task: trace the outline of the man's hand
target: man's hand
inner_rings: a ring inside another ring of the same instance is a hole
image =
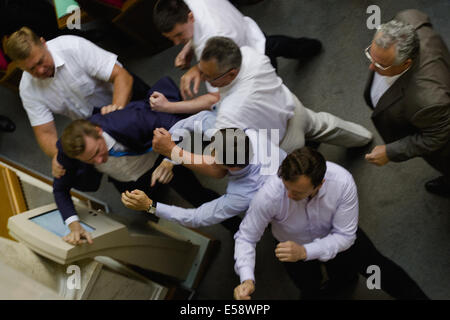
[[[390,161],[387,155],[386,150],[386,146],[384,145],[380,145],[382,146],[375,146],[371,153],[365,155],[365,159],[370,163],[374,164],[378,166],[383,166],[387,164]]]
[[[123,192],[121,198],[122,203],[128,208],[139,211],[147,211],[153,201],[142,191],[136,189],[131,192],[127,191]]]
[[[172,142],[172,137],[171,135],[166,129],[162,128],[158,128],[154,130],[153,134],[154,134],[152,142],[152,146],[154,151],[169,158],[171,158],[172,149],[176,146],[175,142],[173,140]]]
[[[102,107],[101,110],[101,114],[104,115],[108,113],[115,112],[113,111],[119,110],[124,108],[124,106],[119,106],[114,104],[110,104],[110,105]]]
[[[175,66],[176,68],[185,69],[189,68],[191,64],[192,57],[194,52],[191,45],[191,40],[189,43],[184,46],[184,47],[177,56],[175,60]]]
[[[156,91],[150,96],[149,101],[152,110],[160,112],[165,112],[170,113],[171,111],[170,106],[171,102],[167,100],[167,99],[164,94]]]
[[[238,286],[234,289],[234,299],[239,300],[249,300],[251,299],[250,295],[255,291],[255,286],[253,280],[246,280],[243,282]]]
[[[278,259],[283,262],[295,262],[297,261],[306,259],[306,251],[304,247],[304,246],[298,244],[292,241],[285,241],[287,242],[282,242],[278,244],[275,250],[275,254]]]
[[[62,165],[61,166],[57,160],[57,154],[59,153],[57,153],[53,156],[52,161],[52,174],[55,178],[59,178],[64,175],[65,175],[66,171]]]
[[[163,184],[165,184],[169,183],[172,179],[174,175],[172,170],[174,165],[169,161],[164,159],[161,163],[155,170],[152,174],[151,185],[151,187],[154,187],[157,181]]]
[[[90,233],[85,230],[78,221],[74,221],[69,225],[69,229],[72,231],[62,239],[70,244],[75,245],[86,243],[86,241],[90,244],[94,243],[93,242]]]
[[[184,101],[185,100],[186,100],[195,96],[193,95],[197,95],[201,81],[201,75],[197,65],[196,65],[191,68],[181,77],[180,86],[180,91]],[[193,93],[191,90],[191,85],[193,82]]]

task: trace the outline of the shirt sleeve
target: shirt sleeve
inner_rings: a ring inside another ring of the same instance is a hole
[[[321,261],[327,261],[333,259],[338,253],[348,249],[352,246],[356,238],[356,233],[358,226],[358,199],[356,186],[352,178],[346,183],[341,201],[332,220],[331,232],[325,237],[320,239],[316,239],[312,242],[304,245],[307,257],[306,261],[317,259]]]
[[[74,52],[79,63],[83,70],[93,77],[106,82],[109,81],[112,72],[115,64],[117,63],[117,55],[103,49],[88,40],[83,38],[79,38],[78,43],[78,48],[76,52]]]
[[[30,123],[32,127],[37,126],[54,121],[54,117],[49,107],[47,106],[40,100],[35,98],[29,88],[22,89],[22,87],[20,91],[20,95],[22,102],[23,106],[28,116]]]
[[[168,220],[177,222],[185,226],[192,227],[197,227],[213,225],[221,222],[227,219],[237,215],[247,210],[249,203],[248,198],[234,194],[225,194],[219,198],[204,204],[199,207],[194,209],[171,206],[160,203],[157,206],[156,215],[160,217]]]
[[[256,246],[268,225],[272,220],[277,212],[279,212],[279,203],[274,195],[276,194],[272,185],[272,180],[268,180],[264,186],[259,190],[252,201],[244,219],[241,224],[239,230],[234,236],[235,242],[235,250],[234,254],[235,264],[234,268],[236,273],[240,278],[241,283],[246,280],[251,280],[255,281],[254,271],[255,267],[256,250]]]

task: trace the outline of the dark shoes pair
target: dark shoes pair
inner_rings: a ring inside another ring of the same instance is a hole
[[[15,124],[8,118],[4,116],[0,115],[0,131],[5,132],[13,132],[16,128]]]
[[[441,176],[437,178],[427,182],[425,185],[425,189],[429,192],[434,194],[437,195],[445,197],[450,197],[450,185],[447,181],[444,176]]]

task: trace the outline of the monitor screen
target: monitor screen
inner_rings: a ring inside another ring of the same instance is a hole
[[[30,220],[45,229],[55,234],[60,237],[64,237],[70,233],[70,229],[66,226],[59,211],[60,210],[54,210],[32,218]],[[80,221],[81,226],[88,232],[92,232],[96,229],[91,227]]]

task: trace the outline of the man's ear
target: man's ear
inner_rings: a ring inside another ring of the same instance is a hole
[[[96,125],[96,129],[100,137],[102,135],[103,131],[101,127],[97,126]]]
[[[413,59],[409,58],[403,62],[403,65],[406,67],[410,67],[411,63],[412,65],[412,60]]]
[[[188,14],[188,22],[192,22],[191,23],[195,22],[195,19],[192,11],[191,10]]]
[[[46,42],[44,38],[42,37],[40,37],[40,41],[43,46],[46,47]]]

